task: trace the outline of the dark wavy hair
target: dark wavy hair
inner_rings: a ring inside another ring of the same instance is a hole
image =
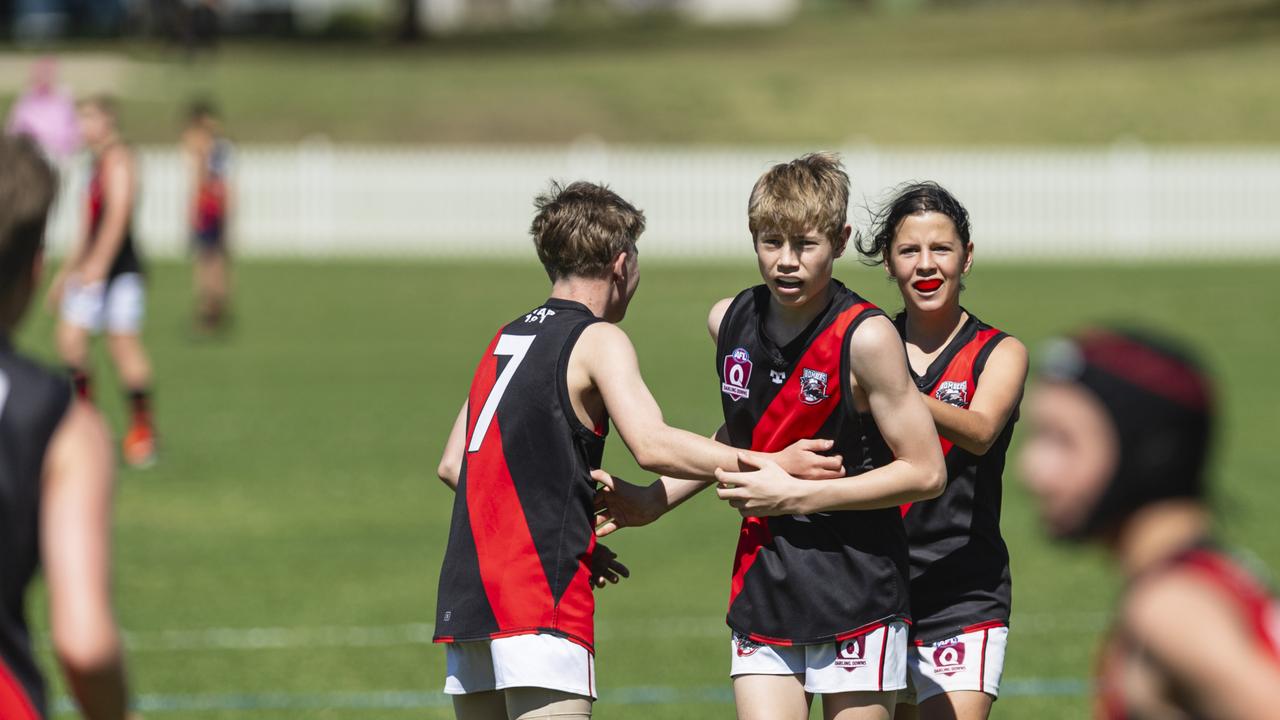
[[[910,215],[927,212],[938,212],[950,218],[964,247],[970,243],[970,222],[967,210],[948,190],[935,182],[928,181],[902,185],[879,211],[873,214],[871,235],[859,238],[856,245],[866,264],[875,266],[886,262],[891,244],[902,221]]]

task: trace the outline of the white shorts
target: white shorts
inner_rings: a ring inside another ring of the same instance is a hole
[[[542,634],[529,634],[484,641],[447,643],[445,694],[456,695],[491,691],[517,687],[534,687],[560,691],[595,699],[594,656],[585,647],[558,636]]]
[[[805,692],[815,694],[829,694],[860,691],[892,691],[906,688],[907,628],[900,620],[878,628],[858,637],[834,643],[799,646],[780,646],[756,643],[735,632],[731,642],[732,660],[731,677],[754,674],[803,676]]]
[[[910,682],[909,690],[899,695],[899,703],[917,704],[940,694],[958,691],[981,691],[998,698],[1009,628],[997,626],[967,633],[937,642],[912,646],[908,663]]]
[[[61,315],[66,322],[94,333],[100,332],[104,329],[110,334],[136,334],[140,332],[145,312],[145,290],[141,276],[137,273],[123,273],[106,281],[83,285],[77,275],[71,275],[66,279],[61,306]]]

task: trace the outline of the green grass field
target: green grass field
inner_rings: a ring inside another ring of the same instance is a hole
[[[990,2],[947,4],[916,14],[874,13],[845,0],[815,0],[785,28],[697,28],[662,19],[642,21],[599,12],[600,3],[575,3],[546,31],[437,39],[411,49],[379,44],[229,43],[214,60],[190,64],[174,53],[143,45],[73,45],[67,58],[82,56],[81,91],[111,89],[122,96],[126,134],[149,143],[175,143],[182,109],[194,94],[211,94],[224,106],[231,136],[246,142],[290,142],[318,133],[344,143],[562,143],[587,135],[622,143],[685,143],[831,146],[867,140],[885,144],[1095,144],[1130,138],[1158,144],[1280,143],[1280,94],[1268,91],[1280,62],[1280,11],[1272,0],[1163,0],[1159,2]],[[23,76],[15,63],[12,82]]]
[[[426,642],[452,496],[433,476],[438,455],[480,352],[496,327],[545,297],[546,278],[532,258],[521,264],[347,263],[248,263],[239,268],[237,331],[226,341],[194,341],[187,331],[189,300],[185,267],[162,263],[152,274],[148,338],[156,362],[162,461],[151,471],[121,473],[116,550],[119,616],[130,634],[132,683],[150,717],[169,719],[450,717],[441,694],[443,651]],[[1226,538],[1248,545],[1272,568],[1280,567],[1280,532],[1273,518],[1280,496],[1271,452],[1280,418],[1280,389],[1270,376],[1280,344],[1273,321],[1280,313],[1274,266],[995,266],[980,267],[970,280],[966,303],[975,313],[1037,346],[1051,333],[1092,318],[1134,318],[1196,337],[1223,378],[1224,438],[1217,475]],[[599,718],[730,718],[724,609],[738,516],[711,496],[702,496],[650,528],[624,532],[610,543],[634,570],[632,579],[602,592],[599,603]],[[1054,547],[1040,537],[1026,495],[1009,477],[1004,528],[1013,556],[1016,612],[997,718],[1085,718],[1089,702],[1080,690],[1090,671],[1096,637],[1116,588],[1099,554]],[[718,425],[719,402],[703,319],[710,303],[756,280],[750,255],[728,264],[646,266],[639,296],[624,326],[633,337],[648,381],[673,424],[704,432]],[[838,275],[887,308],[896,308],[894,289],[876,272],[844,259]],[[19,344],[49,357],[51,318],[39,312],[25,324]],[[98,391],[117,431],[123,422],[114,383],[100,361]],[[607,468],[631,480],[645,480],[615,438],[607,457]],[[37,592],[31,608],[43,627],[43,597]]]

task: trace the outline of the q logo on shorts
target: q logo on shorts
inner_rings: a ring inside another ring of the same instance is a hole
[[[944,675],[950,676],[965,670],[965,643],[957,638],[949,641],[945,641],[934,649],[933,660],[936,671]]]

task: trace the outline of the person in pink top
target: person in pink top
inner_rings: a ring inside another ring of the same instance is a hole
[[[45,57],[37,61],[33,67],[28,88],[12,106],[5,133],[14,136],[30,136],[53,161],[64,161],[79,149],[81,141],[74,99],[69,92],[57,86],[57,63],[52,57]]]

